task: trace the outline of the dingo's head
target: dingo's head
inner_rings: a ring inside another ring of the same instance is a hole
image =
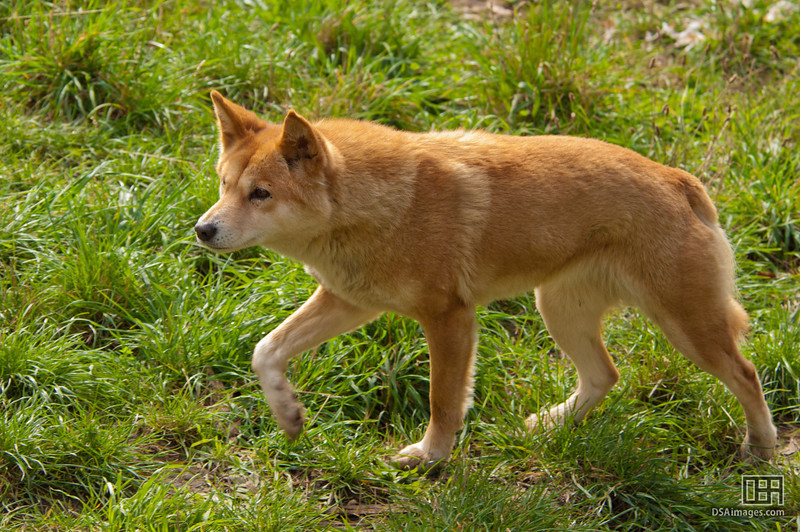
[[[221,151],[216,169],[220,179],[218,201],[199,220],[195,226],[198,241],[207,248],[217,251],[231,251],[259,244],[274,249],[295,249],[321,232],[332,210],[327,193],[326,171],[330,166],[330,151],[325,140],[308,121],[290,110],[282,125],[270,124],[260,119],[253,113],[229,101],[215,90],[211,94],[218,123]]]

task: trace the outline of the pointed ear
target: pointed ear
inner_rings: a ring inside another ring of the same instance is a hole
[[[286,116],[283,125],[283,130],[280,142],[280,149],[287,161],[291,164],[303,159],[313,160],[320,155],[324,155],[325,149],[324,142],[319,134],[315,129],[308,121],[291,109]]]
[[[249,133],[258,131],[266,127],[266,123],[260,119],[252,112],[232,102],[224,97],[218,91],[212,91],[211,95],[218,124],[218,128],[220,133],[220,143],[223,150],[229,149],[238,140],[248,135]]]

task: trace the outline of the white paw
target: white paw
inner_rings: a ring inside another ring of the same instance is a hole
[[[746,437],[740,448],[740,453],[742,460],[749,463],[758,460],[768,461],[773,457],[775,448],[777,444],[777,435],[773,426],[772,430],[758,438],[749,432]]]
[[[432,471],[443,464],[447,460],[447,455],[437,456],[438,453],[432,453],[424,448],[422,442],[418,442],[402,449],[390,459],[390,463],[395,467],[405,470],[410,470],[417,469],[426,472]]]
[[[300,403],[295,401],[292,405],[284,406],[282,410],[273,410],[274,416],[279,426],[286,434],[289,439],[293,440],[297,438],[304,428],[305,416],[305,409]]]
[[[292,387],[288,380],[281,373],[262,380],[262,388],[273,415],[281,429],[287,434],[288,438],[292,440],[296,439],[303,430],[305,418],[305,409],[297,400]]]
[[[557,416],[552,415],[552,411],[547,412],[543,412],[539,415],[535,414],[530,415],[526,420],[525,423],[527,429],[530,433],[537,434],[557,427],[563,425],[563,417],[556,415]]]

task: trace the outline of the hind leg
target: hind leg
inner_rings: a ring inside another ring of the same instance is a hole
[[[772,457],[777,441],[777,431],[772,422],[772,417],[764,397],[761,384],[754,365],[743,357],[737,346],[737,340],[746,323],[746,316],[743,309],[729,296],[716,305],[707,302],[703,305],[687,305],[678,312],[671,312],[668,317],[654,317],[672,344],[700,368],[721,380],[742,405],[747,424],[747,433],[741,448],[742,457],[746,459],[751,456],[766,460]]]
[[[572,360],[578,375],[577,389],[565,402],[537,415],[531,415],[525,422],[529,430],[534,431],[540,428],[564,424],[566,420],[572,419],[576,422],[582,420],[589,411],[604,398],[619,379],[619,374],[603,343],[601,334],[603,313],[612,305],[610,299],[594,286],[577,282],[573,279],[565,279],[539,287],[536,291],[536,303],[548,330],[558,346]]]

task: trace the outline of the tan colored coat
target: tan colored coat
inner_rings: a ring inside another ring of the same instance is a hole
[[[477,343],[474,306],[536,289],[537,305],[553,338],[577,366],[579,388],[566,402],[527,420],[531,429],[581,418],[615,385],[619,375],[601,340],[602,316],[615,305],[636,305],[661,327],[671,342],[697,365],[724,381],[743,405],[749,428],[742,451],[768,459],[775,444],[775,431],[754,367],[740,355],[736,342],[746,327],[746,314],[734,298],[733,257],[714,208],[700,181],[682,170],[666,167],[621,147],[596,140],[560,136],[514,137],[471,131],[409,134],[367,122],[325,119],[313,125],[291,110],[282,125],[269,124],[214,92],[212,96],[220,130],[220,199],[197,223],[198,240],[211,249],[226,251],[261,244],[304,263],[321,285],[311,299],[257,345],[252,363],[280,426],[292,437],[302,431],[303,413],[284,374],[288,359],[389,310],[418,319],[425,330],[431,354],[431,422],[422,441],[404,448],[394,460],[405,468],[447,459],[471,396],[472,363]]]

